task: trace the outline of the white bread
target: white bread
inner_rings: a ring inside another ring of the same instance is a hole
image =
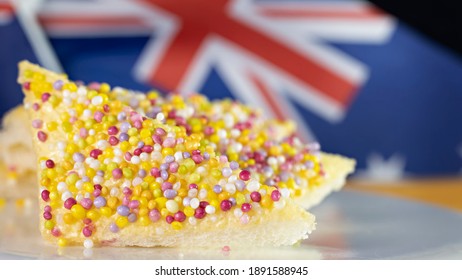
[[[67,142],[78,129],[71,127],[66,129],[61,118],[74,107],[64,102],[40,102],[43,89],[60,99],[64,96],[62,90],[50,88],[58,79],[68,85],[68,81],[64,76],[56,74],[26,62],[21,62],[18,82],[23,86],[25,97],[25,105],[31,120],[40,119],[45,124],[52,122],[57,122],[57,130],[49,131],[44,128],[39,130],[47,135],[46,139],[38,137],[38,130],[32,128],[34,147],[39,159],[38,172],[40,191],[43,195],[45,190],[57,194],[50,198],[39,198],[41,215],[50,212],[53,216],[48,220],[40,217],[40,228],[42,235],[46,240],[60,244],[82,244],[86,240],[91,239],[93,243],[103,246],[187,246],[203,247],[228,245],[237,246],[272,246],[291,245],[307,237],[315,227],[314,216],[295,204],[290,197],[279,197],[273,202],[269,193],[276,188],[258,184],[258,189],[262,196],[261,203],[252,202],[252,209],[246,214],[241,213],[236,215],[237,206],[230,206],[232,211],[221,211],[219,206],[215,207],[216,212],[208,213],[205,217],[168,224],[163,216],[159,221],[144,224],[141,220],[142,205],[131,210],[131,214],[139,213],[134,222],[127,222],[125,214],[115,213],[123,199],[123,181],[109,177],[101,182],[103,189],[102,196],[109,200],[110,196],[119,198],[108,215],[101,207],[97,209],[93,203],[85,212],[65,209],[63,202],[70,196],[80,201],[71,208],[83,210],[82,196],[87,198],[86,189],[75,187],[76,181],[68,181],[71,173],[86,174],[90,168],[87,163],[77,168],[65,153],[60,153],[57,148],[58,141]],[[196,141],[193,136],[186,136],[183,129],[146,118],[141,119],[140,115],[127,108],[118,108],[116,103],[109,103],[109,115],[125,112],[134,127],[139,120],[143,127],[153,133],[158,127],[187,143]],[[194,168],[205,167],[205,173],[213,169],[222,170],[230,165],[225,161],[220,161],[211,147],[204,147],[211,157],[197,164]],[[245,183],[248,187],[231,191],[223,197],[235,197],[238,204],[238,195],[241,194],[246,203],[250,203],[250,182],[257,182],[253,179]],[[178,197],[183,187],[183,181],[189,184],[197,178],[195,171],[188,169],[184,175],[173,176],[179,184]],[[214,176],[208,175],[198,179],[199,189],[206,189],[220,182],[221,176]],[[153,204],[161,213],[172,214],[176,211],[162,205],[161,201],[156,199],[157,204]],[[141,168],[139,163],[122,161],[118,166],[135,170]],[[90,158],[89,151],[96,148],[95,144],[88,143],[86,148],[78,151]],[[152,158],[146,162],[149,167],[159,167],[161,160]],[[135,194],[141,192],[141,187],[129,187],[134,194],[129,193],[129,199],[134,199]],[[95,131],[101,139],[108,136],[105,129]],[[47,167],[44,163],[46,159],[54,160],[52,167]],[[109,230],[114,223],[118,226],[117,234]],[[69,182],[67,187],[57,187],[58,182]],[[100,102],[92,108],[97,111],[103,109]],[[67,216],[72,215],[76,219],[69,222],[65,222]],[[76,115],[76,121],[87,120],[81,115]],[[184,151],[187,145],[177,144],[178,149]],[[175,200],[167,197],[164,191],[165,200],[163,204]],[[96,175],[91,175],[90,181],[96,182]],[[50,175],[49,170],[58,170],[55,175]],[[40,109],[33,108],[34,103],[40,104]],[[112,195],[107,193],[113,189],[118,190]],[[90,220],[88,225],[85,216],[95,218]],[[238,174],[241,170],[235,169],[232,174]],[[82,234],[91,227],[90,234]],[[216,201],[212,199],[209,206],[213,206]],[[119,121],[113,125],[121,127]],[[95,199],[90,192],[88,198]],[[113,147],[121,147],[120,142]],[[199,148],[191,143],[193,149]],[[45,209],[51,206],[51,212]],[[89,211],[96,214],[90,216]]]

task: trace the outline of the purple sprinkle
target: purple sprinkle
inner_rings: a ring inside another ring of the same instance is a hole
[[[311,169],[314,168],[314,163],[311,161],[309,160],[305,162],[305,166],[307,169]]]
[[[129,103],[130,107],[134,108],[138,108],[139,106],[139,101],[138,99],[133,97],[133,98],[130,99]]]
[[[63,85],[64,84],[62,80],[58,80],[54,82],[53,87],[53,88],[57,90],[61,90],[61,89]]]
[[[216,185],[213,187],[213,191],[218,194],[222,192],[222,187],[220,185]]]
[[[128,215],[128,221],[131,223],[135,222],[137,219],[137,215],[134,213],[132,213]]]
[[[127,206],[123,205],[121,205],[117,207],[117,213],[122,216],[128,216],[130,212],[130,210]]]
[[[162,165],[161,163],[160,169],[163,170],[167,170],[169,166],[169,164],[167,163],[163,163]]]
[[[168,172],[166,170],[162,170],[161,173],[161,177],[163,180],[167,180],[169,176]]]
[[[177,191],[172,189],[166,189],[163,194],[165,195],[163,196],[169,199],[172,199],[176,197],[177,193]]]
[[[121,124],[120,131],[126,133],[131,127],[130,123],[126,122],[124,122]]]
[[[206,160],[210,159],[210,154],[208,152],[204,152],[203,155],[204,159],[206,159]]]
[[[290,176],[290,174],[286,171],[282,171],[280,174],[280,178],[282,182],[287,182],[289,180]]]
[[[174,161],[176,159],[171,155],[169,155],[165,157],[165,161],[166,163],[170,163]]]
[[[246,186],[244,181],[240,180],[238,180],[234,183],[235,185],[237,190],[239,191],[243,191],[245,187]]]
[[[229,200],[232,204],[233,206],[236,205],[236,201],[235,198],[231,197],[230,199],[229,197]]]
[[[146,170],[142,169],[141,168],[138,172],[138,176],[141,178],[142,178],[146,177],[147,173]]]
[[[239,168],[239,164],[235,161],[231,161],[230,164],[230,168],[233,170],[235,170]]]
[[[231,168],[227,167],[226,167],[222,169],[222,175],[227,178],[227,177],[231,176],[232,172]]]
[[[149,216],[150,220],[154,222],[158,221],[161,217],[161,216],[160,212],[156,209],[154,209],[149,212]]]
[[[119,135],[119,139],[121,142],[128,141],[129,137],[128,134],[124,133],[122,133]]]
[[[84,182],[85,183],[90,181],[90,178],[87,176],[83,176],[82,178],[82,182]]]
[[[104,197],[100,196],[99,196],[95,198],[94,203],[95,207],[98,208],[104,207],[106,204],[106,199]]]
[[[163,146],[166,147],[170,147],[170,148],[175,146],[176,142],[176,140],[172,137],[166,137],[163,143]]]
[[[117,116],[117,120],[120,122],[125,120],[126,118],[126,114],[123,112],[119,113]]]
[[[183,152],[183,158],[186,158],[184,159],[189,158],[191,157],[191,156],[189,152]]]
[[[139,141],[137,145],[137,148],[141,148],[140,149],[146,144],[142,141]]]
[[[114,223],[111,223],[109,227],[110,231],[114,233],[117,233],[119,231],[119,227]]]
[[[83,154],[79,153],[74,153],[73,156],[73,160],[76,162],[83,162],[85,160],[85,156]]]
[[[96,173],[97,176],[104,177],[104,171],[100,170],[99,169]]]

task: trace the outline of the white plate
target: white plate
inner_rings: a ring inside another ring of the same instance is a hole
[[[32,208],[19,209],[8,205],[0,212],[0,259],[172,259],[462,259],[462,215],[451,211],[411,201],[366,194],[350,191],[344,191],[334,194],[312,211],[317,217],[317,230],[313,232],[309,239],[296,246],[280,248],[268,248],[245,250],[232,250],[224,253],[220,248],[205,250],[194,249],[138,248],[95,248],[86,251],[81,247],[58,248],[44,243],[40,238],[37,227],[38,213]]]

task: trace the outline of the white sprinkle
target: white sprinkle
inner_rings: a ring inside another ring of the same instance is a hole
[[[104,182],[104,178],[100,176],[97,176],[93,177],[93,183],[96,184],[102,184]]]
[[[206,197],[207,199],[207,190],[205,189],[201,189],[199,192],[199,199],[204,200]]]
[[[247,214],[243,214],[240,218],[240,220],[242,224],[246,224],[249,223],[250,218],[249,217]]]
[[[229,177],[228,180],[229,183],[235,183],[237,180],[237,176],[235,175],[233,175]]]
[[[87,91],[85,87],[81,86],[80,86],[77,91],[77,94],[80,95],[85,96],[87,93]],[[67,91],[69,90],[64,90]]]
[[[156,143],[155,145],[154,143],[153,149],[154,147],[154,151],[158,152],[162,150],[162,146],[161,145]]]
[[[230,132],[232,138],[236,138],[240,136],[241,132],[237,129],[232,129]]]
[[[66,146],[66,143],[62,141],[59,141],[57,144],[57,149],[61,151],[65,150]]]
[[[207,171],[206,170],[204,166],[199,166],[196,170],[197,173],[199,174],[203,174]]]
[[[94,158],[90,157],[88,157],[85,159],[85,163],[88,165],[89,165],[93,162]]]
[[[209,218],[211,222],[215,223],[217,220],[217,216],[215,215],[211,216]]]
[[[193,189],[189,189],[188,192],[188,197],[193,198],[197,196],[198,192],[198,190],[194,188]]]
[[[176,161],[178,162],[183,159],[183,153],[179,151],[174,154],[175,160]]]
[[[205,212],[208,214],[214,214],[216,209],[215,208],[215,207],[211,205],[207,205],[205,208]]]
[[[227,134],[226,130],[222,129],[221,129],[217,131],[217,136],[218,134],[219,138],[223,139],[227,138]]]
[[[137,177],[133,179],[132,184],[133,186],[137,186],[141,184],[143,181],[144,180],[139,177]]]
[[[92,115],[92,111],[89,109],[85,109],[83,112],[83,117],[86,118],[90,118]]]
[[[281,199],[281,200],[274,202],[273,205],[276,209],[280,209],[284,208],[286,203],[285,200]]]
[[[281,164],[285,163],[286,160],[284,156],[281,155],[277,157],[278,163]]]
[[[46,165],[46,161],[41,161],[40,164],[41,169],[43,169],[47,168]]]
[[[197,221],[195,217],[189,217],[188,220],[191,225],[196,225]]]
[[[174,200],[168,200],[166,203],[166,208],[170,213],[174,213],[178,212],[179,206],[178,208],[178,203]]]
[[[122,150],[119,148],[115,148],[113,151],[115,156],[122,156],[123,154]]]
[[[64,182],[59,182],[57,186],[57,188],[58,192],[62,193],[67,190],[67,184]]]
[[[162,159],[162,154],[160,152],[156,151],[157,152],[153,152],[151,155],[151,159],[155,161],[161,161]]]
[[[247,185],[247,188],[249,192],[258,191],[260,188],[260,183],[257,181],[253,179],[252,180],[251,179]]]
[[[141,161],[139,156],[132,156],[131,161],[132,164],[139,164],[140,162]]]
[[[183,206],[185,207],[190,206],[190,204],[191,198],[189,197],[185,197],[183,200]]]
[[[225,186],[225,190],[230,194],[232,195],[233,194],[236,192],[236,186],[232,183],[227,183]]]
[[[94,170],[99,169],[100,165],[101,167],[100,161],[95,159],[96,160],[94,160],[89,164],[90,168],[94,169],[96,169]]]
[[[72,99],[69,97],[64,97],[63,100],[63,104],[67,106],[70,106],[72,103]]]
[[[131,185],[131,181],[130,180],[126,180],[122,183],[121,188],[122,189],[126,187],[129,188]]]
[[[118,164],[120,164],[122,162],[122,158],[120,156],[116,156],[111,160],[114,162]]]
[[[290,190],[287,188],[280,188],[279,190],[281,194],[282,197],[284,198],[288,198],[290,195]]]
[[[119,193],[119,189],[115,187],[111,188],[110,192],[110,196],[113,196],[114,197],[118,196]]]
[[[260,191],[259,189],[259,194],[260,192],[261,196],[265,196],[267,192],[266,191],[265,189],[261,189]]]
[[[91,194],[87,192],[84,194],[85,199],[86,198],[90,198],[91,196]]]
[[[107,159],[104,159],[103,163],[106,165],[109,165],[107,164],[111,163],[111,159],[109,158],[105,158]]]
[[[94,97],[93,97],[91,101],[92,105],[93,105],[97,106],[102,104],[103,103],[103,99],[102,96],[98,95]]]
[[[238,218],[240,218],[243,214],[242,210],[240,208],[236,208],[234,211],[234,215]]]
[[[145,162],[149,160],[149,154],[144,152],[139,155],[141,156],[139,156],[141,161]]]
[[[175,185],[174,183],[172,188],[177,191],[180,189],[181,185],[181,183],[180,182],[176,182]]]
[[[161,184],[165,181],[160,177],[158,177],[157,179],[156,177],[156,182],[160,184]]]
[[[92,240],[90,239],[85,239],[83,244],[85,248],[89,249],[92,248],[93,248],[94,244]]]
[[[190,202],[190,206],[194,209],[198,208],[200,204],[200,201],[196,198],[192,198]]]
[[[277,164],[277,159],[274,157],[269,157],[267,161],[268,164],[272,166]]]
[[[90,129],[88,132],[90,136],[94,136],[95,134],[95,130],[94,129]]]
[[[162,113],[158,113],[156,117],[157,120],[161,122],[163,122],[165,119],[165,115]]]
[[[97,147],[102,150],[104,150],[111,145],[105,140],[99,140],[97,143]]]
[[[72,197],[72,193],[68,191],[65,191],[61,196],[62,201],[66,201],[67,199]]]

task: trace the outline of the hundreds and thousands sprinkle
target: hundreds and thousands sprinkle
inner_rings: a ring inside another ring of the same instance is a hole
[[[26,101],[26,106],[36,112],[37,119],[31,120],[35,138],[52,152],[49,157],[39,158],[40,197],[44,204],[42,216],[47,233],[58,238],[58,245],[65,246],[66,240],[63,236],[63,228],[79,228],[80,234],[86,238],[85,247],[92,247],[91,235],[96,231],[105,230],[116,233],[135,223],[145,226],[155,223],[169,223],[174,230],[181,230],[187,222],[193,225],[208,217],[212,217],[221,212],[231,212],[242,225],[247,223],[258,213],[257,209],[284,208],[286,198],[303,195],[308,189],[321,183],[325,175],[319,160],[319,144],[302,144],[288,123],[267,120],[258,112],[237,102],[228,100],[212,102],[202,95],[196,94],[186,97],[174,94],[162,96],[156,92],[141,94],[119,88],[111,89],[108,84],[93,83],[86,86],[63,79],[50,82],[42,73],[26,70],[23,74],[26,80],[22,84],[24,90],[34,97]],[[108,228],[98,228],[96,221],[103,217],[113,217],[113,221]],[[40,118],[56,108],[67,108],[57,116]],[[57,219],[54,212],[57,208],[67,210]]]

